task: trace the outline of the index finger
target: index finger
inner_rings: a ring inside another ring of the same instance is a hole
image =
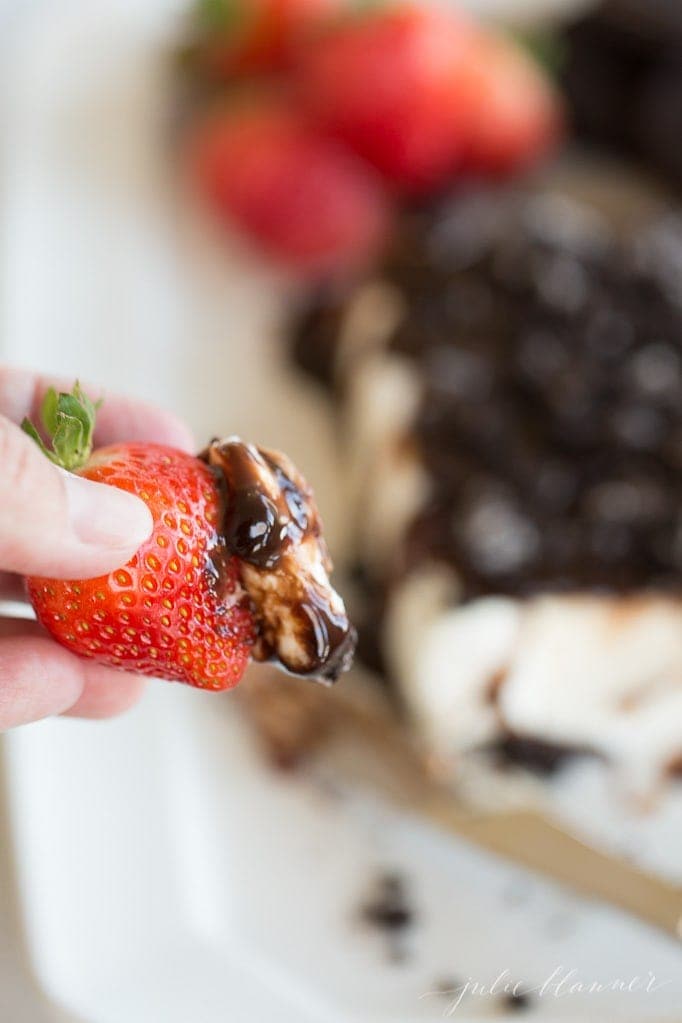
[[[190,451],[195,447],[191,433],[186,425],[173,414],[148,403],[104,393],[101,388],[84,384],[83,389],[94,402],[103,397],[103,403],[98,412],[95,433],[96,446],[124,441],[143,441],[162,444]],[[71,391],[74,381],[35,373],[15,367],[0,366],[0,414],[17,423],[27,416],[39,426],[41,404],[47,390],[51,387],[63,391]]]
[[[77,657],[48,638],[37,624],[29,621],[15,621],[0,618],[0,731],[56,714],[94,718],[110,717],[127,709],[140,697],[144,684],[144,679],[99,664],[89,659]]]

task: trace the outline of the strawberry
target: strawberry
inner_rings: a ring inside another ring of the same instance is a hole
[[[562,115],[560,102],[549,81],[532,58],[510,40],[490,33],[480,33],[473,45],[464,53],[457,66],[456,86],[469,113],[470,126],[464,161],[466,170],[474,174],[503,176],[519,172],[547,154],[562,135]]]
[[[239,681],[247,665],[256,636],[251,603],[240,582],[238,559],[227,552],[217,532],[221,499],[214,473],[196,457],[161,445],[139,443],[115,444],[90,454],[94,414],[92,405],[77,384],[71,395],[48,392],[42,412],[47,431],[54,434],[52,451],[46,450],[35,429],[27,421],[23,426],[52,460],[92,480],[130,491],[146,502],[154,517],[153,535],[126,565],[102,578],[69,581],[32,577],[27,580],[30,599],[40,622],[56,640],[75,653],[121,669],[214,690],[229,689]]]
[[[444,184],[458,167],[464,145],[469,112],[455,86],[457,63],[469,45],[474,30],[461,15],[433,7],[405,3],[396,7],[378,8],[353,15],[323,34],[302,58],[300,75],[302,93],[308,108],[321,125],[374,165],[393,185],[408,193],[426,192]]]
[[[292,64],[297,53],[305,41],[340,5],[340,0],[201,0],[196,13],[199,35],[199,53],[202,68],[212,76],[223,79],[284,70]]]
[[[195,127],[188,144],[188,164],[197,189],[222,219],[235,223],[272,255],[293,268],[310,273],[322,273],[362,262],[378,250],[386,233],[388,221],[386,199],[370,168],[333,141],[318,135],[292,106],[262,97],[211,112]]]

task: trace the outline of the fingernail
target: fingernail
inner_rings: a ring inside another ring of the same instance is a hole
[[[91,481],[63,471],[68,503],[69,520],[74,533],[80,542],[92,546],[136,550],[151,534],[153,523],[151,512],[145,503],[139,498],[115,487]]]

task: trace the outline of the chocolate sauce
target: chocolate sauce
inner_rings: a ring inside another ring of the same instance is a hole
[[[254,659],[275,661],[292,674],[333,682],[350,667],[357,639],[342,603],[325,578],[331,568],[313,495],[305,481],[285,456],[230,438],[212,442],[201,457],[215,472],[223,494],[223,515],[219,533],[225,551],[240,558],[242,579],[255,608],[261,635],[254,650]]]
[[[259,568],[270,569],[277,565],[288,546],[301,542],[309,527],[315,536],[319,535],[319,522],[309,523],[306,507],[312,496],[307,486],[304,493],[286,474],[274,456],[242,442],[230,439],[221,443],[215,442],[203,456],[209,465],[221,472],[228,494],[221,529],[221,535],[229,549],[242,559]],[[264,482],[269,476],[273,478],[267,492]]]
[[[235,606],[234,589],[234,574],[228,571],[228,567],[233,558],[233,553],[229,551],[221,537],[216,536],[215,541],[209,548],[205,561],[204,574],[207,586],[215,598],[217,606],[216,613],[218,617],[216,631],[223,635],[229,634],[228,619],[228,612]],[[239,606],[248,607],[251,601],[246,593],[238,600]],[[225,623],[221,622],[221,615],[225,615]]]
[[[297,615],[303,617],[311,627],[304,630],[307,641],[307,651],[311,669],[306,674],[315,676],[325,681],[334,682],[344,672],[350,668],[357,643],[357,632],[349,623],[345,613],[334,613],[326,600],[322,599],[315,591],[311,590],[308,599],[302,602],[297,609]]]

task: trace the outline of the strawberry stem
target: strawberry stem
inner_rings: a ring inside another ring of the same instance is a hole
[[[62,392],[58,394],[53,387],[47,391],[41,407],[41,419],[50,443],[49,448],[44,442],[37,429],[28,418],[23,419],[22,426],[23,431],[34,440],[46,456],[55,464],[69,471],[76,471],[86,464],[91,454],[96,412],[101,402],[93,403],[83,391],[77,380],[70,393]]]
[[[200,26],[208,32],[233,33],[240,29],[246,18],[248,7],[242,0],[200,0],[196,5],[196,17]]]

